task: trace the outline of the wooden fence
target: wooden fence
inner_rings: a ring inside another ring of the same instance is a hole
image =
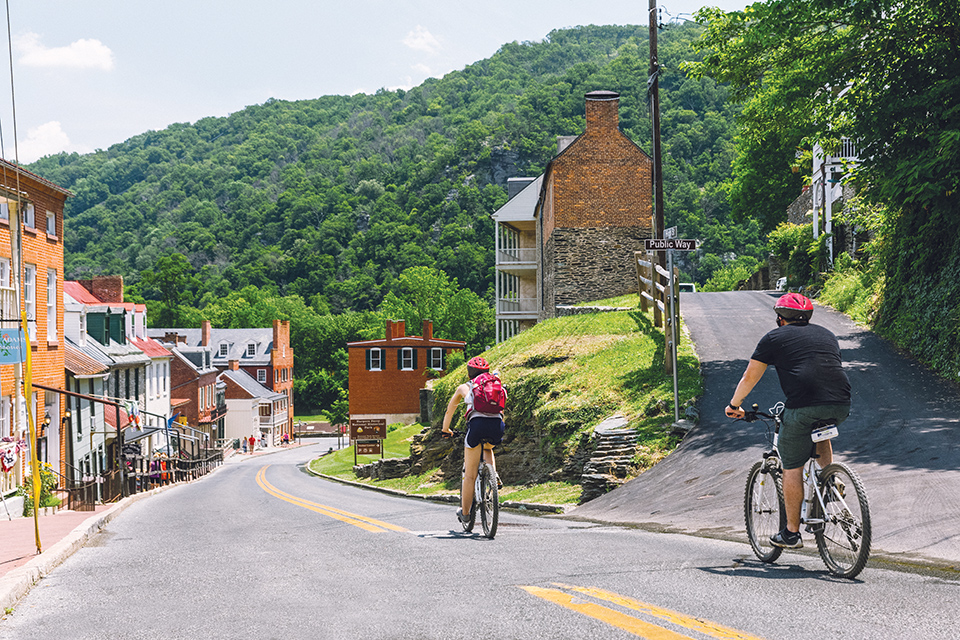
[[[672,279],[670,272],[654,262],[654,256],[645,252],[635,252],[635,257],[640,298],[641,311],[645,313],[652,304],[655,326],[664,329],[665,336],[664,369],[667,374],[673,374],[673,360],[671,356],[673,345],[673,327],[679,328],[680,307],[679,300],[679,269],[674,268]],[[670,299],[673,295],[673,314],[672,317]]]

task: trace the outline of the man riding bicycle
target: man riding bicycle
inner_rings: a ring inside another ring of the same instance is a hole
[[[816,424],[828,420],[838,425],[846,419],[850,412],[851,392],[849,381],[843,370],[837,337],[823,326],[808,324],[813,312],[813,302],[802,294],[790,293],[780,297],[775,305],[778,328],[767,333],[759,342],[725,412],[728,417],[741,418],[745,415],[741,405],[762,376],[769,364],[775,366],[785,398],[785,407],[778,445],[783,465],[783,488],[787,527],[770,538],[771,544],[784,548],[799,548],[803,546],[799,530],[803,497],[803,467],[810,457],[812,448],[811,432]],[[816,443],[816,452],[821,468],[832,462],[832,447],[829,439]]]
[[[461,399],[467,405],[466,418],[467,430],[464,440],[464,470],[461,493],[461,506],[457,513],[458,520],[463,524],[468,521],[473,500],[474,488],[481,455],[495,473],[495,467],[493,447],[501,442],[505,431],[502,413],[495,414],[481,413],[474,410],[473,380],[482,374],[489,372],[489,363],[483,358],[478,356],[471,359],[467,364],[469,381],[458,386],[449,402],[443,419],[442,430],[445,437],[453,435],[450,426]],[[495,476],[497,480],[499,485],[499,476]]]

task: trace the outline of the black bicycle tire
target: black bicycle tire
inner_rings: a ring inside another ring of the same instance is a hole
[[[754,503],[756,494],[753,489],[756,482],[764,476],[773,480],[777,498],[778,518],[778,530],[783,529],[785,522],[785,512],[782,483],[782,477],[777,467],[764,473],[766,460],[756,462],[749,472],[745,488],[744,503],[744,515],[747,534],[750,545],[757,558],[765,563],[774,563],[782,553],[783,549],[772,545],[769,540],[770,531],[759,532],[756,520],[757,512],[754,508]]]
[[[835,462],[828,465],[821,470],[819,481],[822,490],[822,485],[831,477],[839,472],[847,476],[852,484],[860,510],[859,532],[860,538],[855,561],[848,568],[834,558],[830,551],[828,533],[829,529],[827,523],[815,534],[818,550],[823,561],[832,575],[842,578],[851,579],[856,577],[865,567],[869,557],[872,539],[872,533],[868,499],[865,488],[858,474],[845,463]],[[844,500],[848,502],[851,497],[849,485],[845,492]],[[822,514],[825,520],[829,519],[829,514]]]
[[[498,528],[499,510],[498,487],[490,467],[485,463],[481,465],[480,474],[480,507],[481,521],[484,533],[491,541],[495,536]]]

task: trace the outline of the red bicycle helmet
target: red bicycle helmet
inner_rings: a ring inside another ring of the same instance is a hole
[[[484,372],[489,371],[489,364],[483,357],[477,356],[470,359],[467,364],[468,367]]]
[[[774,308],[778,316],[790,321],[809,321],[812,316],[814,309],[812,301],[808,298],[798,293],[790,293],[781,296],[775,304]]]

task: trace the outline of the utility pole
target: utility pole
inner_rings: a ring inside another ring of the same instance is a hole
[[[648,91],[650,95],[652,118],[654,210],[653,223],[653,238],[662,239],[665,230],[660,128],[659,99],[659,77],[660,71],[657,47],[658,22],[657,0],[649,0],[650,74],[648,80]],[[656,260],[662,267],[666,268],[666,259],[665,252],[657,252]]]

